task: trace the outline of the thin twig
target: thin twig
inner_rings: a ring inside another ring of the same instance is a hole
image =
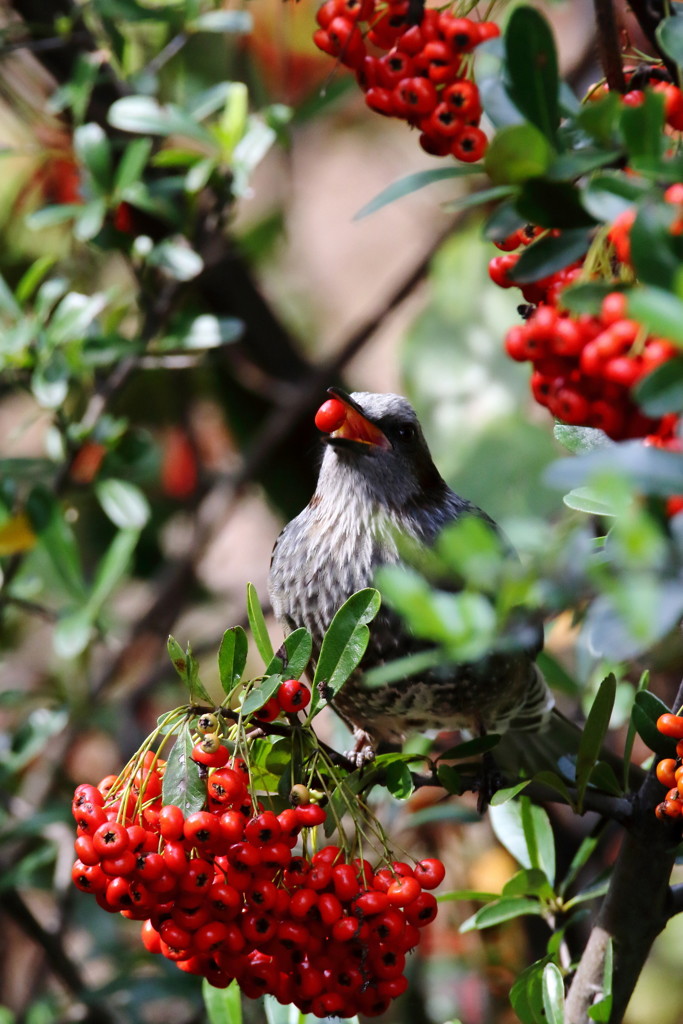
[[[610,91],[622,93],[626,93],[626,83],[623,71],[617,24],[612,0],[593,0],[597,31],[598,48],[600,59]]]

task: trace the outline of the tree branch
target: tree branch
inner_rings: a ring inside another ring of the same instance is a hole
[[[617,24],[612,0],[594,0],[594,9],[596,21],[599,56],[610,91],[626,93],[626,84],[622,66],[621,49],[619,43]]]

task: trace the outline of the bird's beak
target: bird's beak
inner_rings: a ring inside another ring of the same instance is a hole
[[[355,442],[373,447],[389,450],[392,446],[388,439],[381,429],[369,420],[359,405],[346,393],[340,389],[333,387],[327,389],[329,394],[343,403],[346,409],[346,418],[340,427],[328,435],[326,441],[331,444],[349,442]]]

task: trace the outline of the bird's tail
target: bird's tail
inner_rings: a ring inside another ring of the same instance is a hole
[[[510,722],[509,730],[503,733],[492,754],[496,764],[506,777],[515,778],[531,777],[541,772],[554,772],[570,787],[576,783],[577,770],[576,766],[583,730],[558,710],[551,692],[538,666],[534,665],[535,676],[523,706]],[[623,788],[625,777],[628,781],[628,788],[638,788],[646,774],[638,765],[630,764],[626,776],[623,758],[603,746],[600,750],[596,760],[607,764],[614,774],[617,785]],[[612,780],[603,773],[602,780],[606,788],[613,789]],[[590,782],[600,788],[600,772]]]

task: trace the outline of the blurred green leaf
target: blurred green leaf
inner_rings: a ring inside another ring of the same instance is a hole
[[[671,58],[679,67],[683,67],[683,18],[678,14],[662,18],[656,28],[656,38],[665,55]]]
[[[480,205],[487,204],[516,194],[516,190],[514,186],[508,185],[500,185],[494,187],[473,192],[453,200],[448,201],[442,204],[442,209],[448,212],[460,211],[474,208]]]
[[[100,124],[92,122],[77,127],[74,132],[74,149],[77,157],[86,168],[100,193],[105,192],[111,187],[112,179],[112,165],[111,144]]]
[[[589,712],[582,732],[577,756],[576,769],[577,775],[576,779],[577,801],[579,809],[581,809],[591,773],[598,758],[608,730],[616,693],[616,677],[611,672],[602,682],[596,694]]]
[[[242,997],[241,990],[236,980],[232,981],[225,989],[220,989],[211,985],[207,978],[202,981],[202,995],[209,1024],[242,1024]]]
[[[190,726],[186,722],[177,736],[168,756],[165,768],[162,787],[162,799],[165,806],[171,804],[179,807],[185,816],[202,809],[206,801],[206,783],[200,778],[198,765],[191,758],[194,745]]]
[[[662,336],[677,345],[683,346],[683,301],[664,287],[645,286],[632,290],[628,295],[628,316],[643,324],[650,333]],[[664,275],[668,280],[668,273]]]
[[[581,202],[581,194],[578,188],[572,184],[564,182],[555,182],[543,177],[539,177],[523,182],[516,204],[517,211],[526,219],[543,227],[575,230],[582,226],[593,227],[596,223],[595,219],[585,210]]]
[[[319,687],[323,683],[327,694],[334,696],[361,661],[369,640],[369,631],[367,625],[376,615],[379,610],[381,601],[379,592],[372,588],[366,588],[352,595],[335,614],[323,640],[314,676],[310,718],[330,697],[323,699]]]
[[[147,262],[152,266],[159,267],[175,280],[183,282],[192,280],[200,274],[204,267],[202,259],[198,253],[189,246],[184,239],[165,239],[153,247],[147,258]]]
[[[670,713],[670,708],[659,698],[648,690],[640,690],[635,696],[632,712],[632,718],[638,733],[648,747],[661,757],[674,757],[675,741],[659,732],[656,726],[657,719],[663,714]]]
[[[108,478],[95,482],[95,492],[102,509],[111,521],[120,529],[141,530],[147,523],[151,514],[150,506],[144,494],[136,485],[124,480],[112,478]]]
[[[55,626],[53,634],[53,644],[55,652],[59,657],[66,659],[72,659],[77,657],[85,651],[90,643],[93,635],[93,614],[87,605],[81,608],[71,611],[61,616]]]
[[[73,530],[67,523],[60,506],[48,489],[39,485],[32,489],[26,503],[26,512],[33,530],[37,534],[40,543],[50,559],[68,593],[78,601],[85,600],[86,594],[79,551]]]
[[[555,141],[559,120],[558,91],[559,87],[557,58],[552,31],[542,14],[532,7],[521,5],[512,10],[504,36],[506,56],[507,89],[516,107],[551,141]]]
[[[638,404],[647,415],[655,417],[662,416],[669,412],[678,412],[683,411],[683,356],[667,360],[639,381],[634,389],[634,396]]]
[[[636,318],[642,305],[643,317],[642,322],[654,332],[663,334],[671,340],[681,343],[681,323],[675,324],[673,317],[674,301],[680,306],[680,300],[675,300],[673,296],[667,296],[667,291],[675,291],[680,272],[680,256],[678,250],[678,241],[670,232],[671,210],[666,208],[667,204],[650,204],[640,206],[635,220],[629,232],[631,260],[638,279],[644,286],[651,285],[653,290],[643,288],[644,295],[640,295],[641,289],[635,289],[633,294],[629,293],[629,315]],[[659,320],[651,320],[655,318],[662,318],[666,327],[660,331],[655,325]]]
[[[263,661],[267,665],[271,662],[274,654],[272,643],[269,636],[260,602],[254,584],[247,583],[247,612],[249,624],[255,644]]]
[[[563,501],[566,506],[572,509],[593,515],[608,516],[617,516],[622,508],[611,503],[592,487],[580,487],[572,490],[563,496]]]
[[[386,188],[366,204],[354,215],[353,220],[360,220],[386,206],[420,189],[439,181],[461,177],[475,173],[481,173],[483,169],[481,165],[464,166],[431,169],[412,173],[394,182]]]
[[[140,531],[136,529],[121,529],[115,536],[97,566],[92,589],[87,601],[87,607],[93,616],[97,615],[105,602],[111,595],[125,574],[133,555],[139,539]]]
[[[599,175],[595,175],[589,180],[581,191],[583,205],[587,212],[598,220],[608,223],[613,221],[642,197],[649,187],[649,184],[641,183],[616,172],[606,172]]]
[[[248,639],[244,630],[240,625],[229,628],[224,633],[220,645],[218,655],[218,662],[219,676],[222,688],[227,695],[231,694],[233,690],[241,679],[246,663],[248,651]]]
[[[213,139],[208,131],[180,108],[172,104],[162,105],[152,97],[139,95],[140,96],[127,96],[115,101],[109,109],[108,120],[113,127],[126,131],[146,135],[179,135],[193,139],[209,147],[213,146]]]
[[[545,965],[543,972],[543,1002],[546,1018],[548,1024],[564,1024],[565,1020],[564,1007],[564,985],[562,975],[558,967],[552,962]]]
[[[596,428],[573,426],[556,423],[553,432],[557,441],[573,454],[579,454],[588,452],[601,448],[607,448],[615,444],[604,432]]]
[[[666,140],[664,130],[664,96],[660,93],[646,90],[644,101],[640,106],[623,105],[619,118],[620,126],[630,157],[658,157],[662,154]]]
[[[498,131],[489,144],[485,158],[485,168],[493,183],[500,185],[517,184],[542,175],[550,165],[553,155],[553,151],[545,136],[530,123],[506,126]]]
[[[605,471],[620,473],[644,493],[666,496],[683,493],[683,457],[680,453],[670,452],[643,445],[639,440],[614,444],[606,448],[596,450],[572,459],[566,459],[550,464],[545,475],[546,482],[551,486],[564,489],[583,486]]]
[[[139,181],[149,160],[153,147],[152,140],[148,138],[135,139],[127,145],[117,167],[114,182],[114,191],[119,194]]]
[[[191,23],[188,28],[196,31],[216,33],[245,34],[250,33],[253,28],[253,20],[251,14],[245,10],[214,10],[204,12]]]
[[[525,796],[521,796],[519,802],[522,827],[527,848],[530,866],[543,872],[551,884],[555,882],[556,863],[554,834],[546,811],[541,806],[534,804]]]
[[[488,734],[461,743],[439,754],[438,761],[453,760],[459,760],[471,757],[494,749],[500,741],[500,736],[495,734]]]

